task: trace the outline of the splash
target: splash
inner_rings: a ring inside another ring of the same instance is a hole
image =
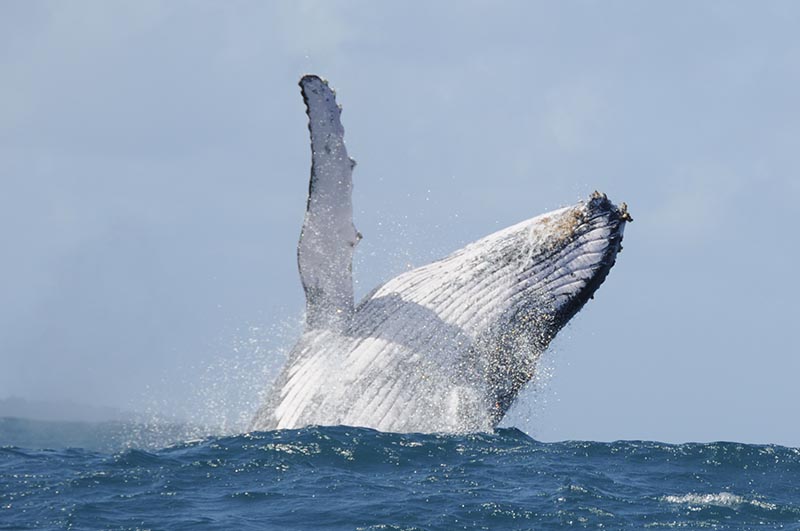
[[[197,441],[216,436],[234,435],[246,432],[250,421],[259,405],[263,402],[266,391],[264,383],[272,381],[286,358],[288,348],[301,326],[300,318],[288,318],[267,326],[249,326],[236,330],[224,351],[204,365],[187,368],[182,372],[184,380],[178,388],[188,388],[188,394],[172,391],[172,375],[164,375],[160,385],[148,388],[140,400],[139,413],[133,422],[128,425],[127,447],[158,448],[189,441]]]

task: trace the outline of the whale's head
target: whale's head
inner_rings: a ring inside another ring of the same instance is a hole
[[[487,237],[487,243],[491,242],[490,259],[508,282],[509,290],[502,303],[502,313],[496,318],[483,343],[491,348],[488,365],[490,387],[496,407],[495,415],[497,422],[503,416],[520,389],[532,376],[537,358],[559,331],[594,295],[607,276],[622,248],[621,244],[626,223],[632,220],[625,204],[615,205],[603,194],[596,192],[585,201],[538,216]]]
[[[519,391],[533,376],[537,359],[557,333],[593,296],[608,274],[620,250],[624,227],[631,219],[624,204],[615,207],[603,194],[595,193],[586,200],[527,220],[480,239],[439,260],[396,276],[366,296],[356,309],[353,322],[345,332],[348,337],[360,337],[364,349],[382,345],[371,360],[384,371],[383,357],[388,352],[407,352],[414,360],[403,367],[407,374],[423,374],[420,380],[435,389],[454,387],[468,389],[454,399],[456,414],[443,416],[472,429],[496,425],[505,414]],[[434,418],[443,418],[438,408],[432,408]]]
[[[553,335],[572,318],[594,294],[607,276],[620,250],[625,224],[632,220],[625,203],[616,206],[603,194],[595,192],[588,199],[570,207],[560,209],[529,220],[521,234],[520,247],[524,250],[516,282],[519,295],[510,309],[521,316],[529,315],[543,316],[553,322],[550,331]]]

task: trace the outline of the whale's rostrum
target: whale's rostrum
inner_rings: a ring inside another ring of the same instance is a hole
[[[373,291],[354,308],[351,273],[353,250],[360,237],[352,222],[352,170],[354,166],[345,149],[339,108],[329,84],[316,76],[306,76],[299,81],[308,111],[312,153],[312,170],[307,210],[298,248],[298,263],[307,301],[305,329],[252,423],[252,429],[296,428],[308,425],[353,425],[400,432],[462,432],[490,430],[499,423],[524,385],[533,377],[539,357],[556,334],[593,295],[615,262],[626,222],[631,220],[624,203],[617,207],[597,191],[585,201],[538,216],[482,238],[440,260],[396,276]]]

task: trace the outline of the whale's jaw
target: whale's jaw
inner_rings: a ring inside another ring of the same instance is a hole
[[[620,250],[626,222],[633,221],[624,202],[618,207],[612,204],[605,195],[595,193],[585,205],[584,221],[575,230],[572,241],[561,253],[562,259],[567,261],[568,265],[561,268],[556,278],[560,281],[559,288],[552,288],[555,295],[557,309],[556,322],[561,328],[573,317],[593,295],[605,279],[616,261],[616,257]],[[586,276],[580,271],[587,271]],[[569,288],[577,285],[577,289]]]
[[[493,426],[500,422],[521,389],[533,376],[538,358],[558,332],[594,295],[609,273],[621,248],[625,224],[632,219],[624,202],[618,208],[603,195],[595,192],[587,201],[537,217],[524,223],[529,235],[517,244],[527,249],[528,256],[512,266],[518,269],[515,292],[507,301],[504,313],[476,342],[476,347],[486,359],[484,368]]]
[[[525,294],[518,305],[514,305],[514,311],[523,314],[530,312],[549,315],[556,332],[568,322],[594,294],[607,276],[620,250],[625,225],[631,218],[624,203],[619,208],[611,203],[605,195],[596,192],[586,201],[569,208],[559,210],[532,220],[531,227],[530,257],[522,266],[518,279],[520,291]]]

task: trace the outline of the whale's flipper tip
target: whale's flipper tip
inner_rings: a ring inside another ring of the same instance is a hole
[[[306,74],[301,77],[298,83],[302,90],[304,91],[311,88],[315,86],[326,87],[330,90],[329,83],[326,79],[319,76],[315,74]]]

